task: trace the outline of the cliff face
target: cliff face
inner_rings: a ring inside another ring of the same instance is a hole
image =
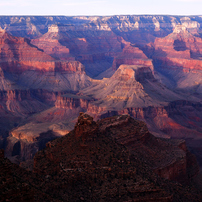
[[[171,91],[160,83],[160,82],[156,80],[154,76],[153,65],[149,66],[143,65],[129,65],[125,64],[120,66],[111,78],[107,78],[102,80],[91,87],[85,89],[80,91],[85,95],[92,96],[98,100],[93,103],[97,106],[105,108],[105,109],[117,111],[122,110],[126,108],[138,108],[152,106],[165,106],[167,102],[179,99],[183,99],[183,96],[177,94]]]
[[[9,200],[54,201],[75,201],[80,200],[93,201],[97,200],[126,201],[134,200],[139,201],[177,201],[181,200],[196,201],[200,200],[200,196],[195,189],[181,184],[169,181],[165,181],[153,173],[152,169],[161,176],[167,179],[173,179],[177,180],[178,176],[183,177],[183,183],[197,173],[197,164],[193,157],[189,153],[183,141],[159,139],[150,134],[145,123],[133,119],[127,115],[112,117],[95,122],[91,116],[81,113],[73,131],[61,138],[48,142],[45,149],[38,152],[34,159],[34,168],[33,172],[29,172],[14,164],[4,157],[4,151],[0,150],[0,184],[1,201]],[[19,144],[17,143],[13,152],[17,154],[18,150]]]
[[[150,134],[146,126],[143,122],[136,122],[127,115],[123,115],[112,118],[107,118],[102,120],[98,122],[102,130],[107,130],[108,135],[109,134],[119,142],[127,147],[131,153],[141,156],[154,171],[159,175],[164,178],[173,180],[186,178],[189,176],[197,174],[200,168],[196,168],[197,162],[195,157],[195,165],[193,165],[193,162],[187,149],[185,143],[185,141],[181,141],[165,139],[156,138]],[[194,168],[191,175],[190,167]],[[176,151],[177,155],[170,155]],[[189,168],[186,166],[189,165]]]
[[[68,60],[62,60],[56,59],[47,54],[42,50],[31,44],[29,40],[24,38],[15,37],[10,35],[5,31],[1,31],[0,38],[1,54],[0,58],[1,66],[0,89],[5,91],[10,90],[26,90],[30,88],[33,89],[45,89],[49,91],[76,91],[91,84],[91,80],[85,73],[85,69],[83,65],[78,61]]]
[[[130,39],[134,41],[144,42],[148,43],[148,40],[154,39],[154,36],[164,36],[172,32],[172,31],[178,24],[182,24],[184,26],[193,33],[197,33],[201,28],[201,16],[182,16],[178,17],[174,16],[164,16],[152,15],[148,16],[140,15],[124,15],[116,16],[103,17],[101,16],[89,16],[91,17],[83,16],[72,17],[62,16],[2,16],[0,19],[0,23],[1,27],[12,33],[13,35],[34,38],[38,37],[48,31],[48,27],[55,24],[60,24],[65,26],[61,26],[63,31],[84,31],[89,30],[94,31],[98,30],[103,31],[109,31],[113,29],[122,34],[125,38]],[[128,32],[133,32],[133,35],[128,35]]]
[[[60,186],[59,182],[61,178],[70,182],[63,186],[73,186],[75,180],[78,182],[71,193],[65,196],[61,195],[63,200],[71,199],[68,197],[81,197],[87,200],[91,197],[98,199],[100,197],[118,201],[129,200],[139,200],[148,201],[155,200],[169,201],[176,200],[179,196],[183,192],[184,196],[180,196],[187,198],[187,194],[178,188],[167,180],[166,186],[163,181],[160,182],[158,177],[154,175],[149,170],[152,166],[155,171],[160,174],[168,179],[175,179],[180,175],[187,178],[186,159],[186,152],[176,145],[182,145],[183,142],[158,139],[151,135],[143,122],[137,121],[126,115],[113,117],[94,122],[91,116],[81,113],[75,126],[74,130],[62,138],[52,141],[47,144],[46,149],[37,153],[34,159],[34,172],[40,175],[49,176],[49,183],[52,191],[55,186]],[[164,154],[169,155],[169,159],[164,158],[158,150],[163,148]],[[103,184],[111,192],[98,191]],[[139,195],[140,188],[137,184],[140,178],[142,180],[141,188],[143,195]],[[89,196],[86,191],[81,192],[86,186],[91,187]],[[165,188],[169,192],[175,194],[171,197],[161,190]],[[122,182],[126,183],[127,191],[122,186]],[[108,187],[108,182],[118,189]],[[137,183],[131,183],[134,176]],[[152,188],[148,180],[153,183]],[[175,191],[171,190],[173,186],[175,187]],[[158,182],[160,187],[155,187]],[[65,187],[66,192],[71,192]],[[53,192],[57,197],[57,191]],[[57,183],[53,180],[57,178]],[[71,146],[65,147],[66,144]],[[120,187],[122,191],[120,195]],[[141,178],[144,174],[144,179]],[[79,187],[79,192],[76,191]]]
[[[0,35],[0,40],[1,54],[0,58],[1,62],[1,68],[5,71],[14,73],[18,73],[22,72],[26,70],[51,71],[61,71],[74,72],[78,71],[82,72],[84,71],[84,67],[79,62],[75,61],[68,61],[70,62],[62,61],[57,61],[49,55],[45,53],[42,49],[40,49],[35,46],[31,45],[29,40],[24,38],[13,37],[3,30]]]
[[[155,65],[156,70],[165,76],[170,80],[170,87],[176,89],[176,88],[190,93],[196,92],[201,95],[201,52],[202,42],[201,38],[197,37],[190,33],[186,27],[182,25],[177,25],[173,32],[167,36],[162,38],[156,38],[154,42],[147,45],[145,52],[147,56],[153,59],[154,67]]]
[[[44,103],[36,99],[36,97],[34,97],[31,91],[32,90],[9,90],[7,91],[0,91],[0,102],[2,106],[3,109],[14,113],[15,114],[21,116],[25,116],[45,110],[47,107]]]
[[[172,33],[167,36],[163,38],[157,38],[154,42],[154,46],[157,51],[156,55],[160,55],[160,53],[165,53],[167,57],[172,58],[186,58],[184,59],[196,58],[194,59],[200,58],[201,54],[202,41],[201,38],[195,36],[190,33],[185,26],[181,25],[182,26],[178,25],[179,26],[176,26]]]
[[[90,97],[80,96],[70,94],[66,94],[62,96],[58,96],[56,101],[55,103],[55,107],[58,108],[75,109],[79,107],[80,107],[85,110],[87,109],[89,104],[91,100],[91,98]]]
[[[5,29],[0,31],[0,114],[0,130],[3,134],[0,138],[0,143],[5,149],[6,155],[17,156],[21,159],[32,158],[35,152],[42,148],[48,140],[62,135],[73,129],[73,124],[80,111],[84,111],[97,118],[107,117],[111,115],[129,114],[134,117],[145,121],[150,129],[156,136],[177,137],[187,139],[189,145],[192,149],[196,147],[195,154],[200,153],[200,145],[196,142],[201,140],[201,94],[202,90],[201,79],[201,20],[200,16],[185,17],[167,16],[122,16],[100,17],[8,17],[1,16],[0,21],[0,26]],[[181,164],[174,161],[172,166],[159,172],[166,176],[168,172],[175,173],[179,171],[172,168],[175,163],[180,170],[184,170],[184,158]],[[97,76],[103,80],[94,80],[88,76],[95,78]],[[171,179],[175,174],[170,174]],[[21,38],[26,36],[30,39]]]
[[[119,53],[114,59],[112,67],[114,70],[118,69],[120,65],[124,64],[127,65],[139,65],[152,66],[152,61],[148,59],[144,53],[138,48],[137,47],[133,47],[127,44],[123,49],[122,53]]]
[[[46,69],[47,66],[53,66],[52,64],[53,58],[52,58],[48,55],[45,54],[36,47],[30,46],[29,42],[30,41],[24,38],[20,38],[14,37],[10,35],[6,32],[2,31],[0,35],[1,56],[0,58],[1,60],[1,66],[3,70],[12,71],[16,72],[24,69],[32,67],[37,66],[38,69]],[[34,62],[33,60],[34,57]]]
[[[47,54],[53,57],[58,58],[61,60],[74,60],[76,59],[72,56],[70,54],[69,48],[66,47],[61,45],[59,41],[62,39],[64,40],[65,39],[69,41],[70,40],[67,35],[60,33],[58,28],[56,25],[53,25],[49,28],[48,32],[41,37],[40,38],[31,40],[31,43],[41,49]]]

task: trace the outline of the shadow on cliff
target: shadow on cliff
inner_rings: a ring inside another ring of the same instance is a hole
[[[38,143],[39,150],[41,150],[45,148],[46,147],[46,143],[59,137],[51,130],[48,131],[43,133],[40,133],[40,136],[36,138],[36,139]]]

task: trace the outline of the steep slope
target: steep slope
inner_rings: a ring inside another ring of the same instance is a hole
[[[1,196],[0,201],[46,201],[44,200],[58,201],[48,195],[50,194],[46,194],[44,190],[40,190],[38,186],[40,182],[40,179],[37,179],[34,175],[27,171],[21,168],[15,164],[13,164],[6,158],[4,158],[4,154],[3,150],[0,150],[0,182],[1,180],[0,187],[0,194]]]
[[[42,121],[40,126],[42,130],[36,130],[36,121],[30,120],[27,118],[33,115],[39,114],[43,111],[47,110],[52,107],[54,107],[54,103],[58,94],[65,92],[74,92],[91,85],[91,79],[85,74],[84,67],[80,62],[76,61],[57,60],[45,53],[40,49],[33,45],[31,45],[28,39],[16,37],[12,36],[3,30],[0,31],[0,45],[1,49],[0,60],[1,65],[0,72],[0,88],[1,130],[0,140],[1,148],[5,148],[6,157],[17,156],[18,159],[23,160],[33,158],[33,156],[39,148],[43,148],[46,142],[62,134],[53,131],[49,128],[53,128],[54,123],[52,122],[49,124],[41,118]],[[8,132],[17,126],[16,132]],[[22,125],[22,129],[19,134],[17,129]],[[57,123],[62,121],[58,115],[58,121],[54,122]],[[75,114],[72,112],[66,112],[63,114]],[[49,136],[45,134],[50,131],[50,138]],[[60,131],[60,125],[56,127]],[[66,126],[64,131],[68,132]]]
[[[53,89],[62,90],[77,91],[81,88],[88,86],[90,83],[90,78],[85,75],[84,66],[80,62],[76,61],[65,61],[57,60],[48,55],[41,50],[34,46],[30,44],[29,40],[24,38],[20,38],[14,37],[10,35],[3,30],[0,35],[0,39],[1,55],[0,57],[1,67],[4,72],[8,74],[7,76],[9,80],[22,88],[26,85],[26,88],[44,88],[48,90]],[[18,88],[18,86],[15,87]]]
[[[144,159],[148,166],[163,178],[175,180],[186,180],[188,175],[190,177],[197,175],[199,170],[195,157],[187,150],[186,146],[185,141],[181,140],[173,140],[169,139],[157,138],[150,134],[147,128],[145,123],[133,119],[128,115],[122,115],[103,119],[98,122],[100,129],[115,139],[120,143],[124,145],[128,148],[131,153],[136,155],[140,158]]]
[[[123,39],[115,34],[110,30],[105,30],[93,29],[88,25],[90,27],[83,27],[83,29],[79,30],[72,25],[63,25],[59,24],[57,25],[53,25],[49,27],[48,32],[38,39],[34,39],[30,42],[42,49],[48,54],[56,58],[59,58],[65,60],[74,60],[75,58],[83,64],[85,65],[87,74],[94,77],[95,76],[109,68],[112,64],[113,58],[117,53],[121,52],[126,43]]]
[[[156,80],[155,81],[153,70],[153,66],[137,65],[121,65],[111,78],[104,79],[97,84],[93,87],[87,88],[80,92],[86,95],[90,95],[99,101],[95,101],[95,104],[99,105],[99,107],[103,107],[113,110],[120,110],[124,108],[136,107],[140,107],[157,106],[164,105],[170,101],[182,99],[183,97],[174,93],[162,85]],[[147,89],[150,85],[150,93],[148,89]],[[144,86],[148,87],[145,90]]]
[[[191,33],[200,35],[201,31],[201,25],[202,23],[201,16],[174,16],[152,15],[117,15],[113,16],[77,16],[73,17],[69,16],[0,16],[0,26],[13,35],[18,36],[25,37],[34,38],[38,37],[47,32],[49,26],[55,24],[59,24],[68,25],[70,31],[81,31],[88,30],[92,31],[99,30],[107,30],[105,31],[113,30],[117,34],[122,36],[125,40],[133,43],[144,44],[155,40],[155,37],[163,37],[167,35],[172,32],[175,27],[180,24],[184,25]]]
[[[139,65],[152,66],[152,61],[149,59],[147,57],[138,47],[134,47],[129,43],[125,43],[125,47],[123,48],[122,52],[115,56],[112,67],[113,67],[114,70],[118,69],[120,65],[124,64],[129,65]]]
[[[31,42],[34,46],[35,45],[41,49],[47,54],[53,57],[58,58],[61,60],[75,60],[75,58],[70,55],[70,52],[68,48],[64,46],[61,45],[59,41],[61,40],[65,40],[69,41],[70,40],[66,34],[64,33],[59,32],[59,30],[58,26],[54,25],[53,24],[50,28],[49,26],[48,32],[42,36],[40,38],[31,40]]]
[[[154,65],[157,71],[158,71],[169,79],[171,80],[165,84],[172,88],[176,88],[182,91],[188,92],[196,95],[201,99],[201,70],[202,60],[201,62],[202,46],[202,39],[194,36],[183,26],[178,25],[172,33],[167,36],[163,38],[157,38],[154,43],[149,44],[146,51],[147,55],[154,60]],[[162,77],[162,83],[164,80]]]
[[[45,54],[40,50],[36,47],[31,46],[29,40],[24,38],[13,37],[3,30],[3,31],[0,32],[0,39],[1,55],[0,53],[1,67],[2,69],[11,72],[18,72],[32,68],[36,68],[40,70],[45,70],[52,67],[53,69],[53,58]]]
[[[118,36],[110,29],[108,30],[96,28],[96,25],[93,23],[87,25],[83,27],[65,26],[59,26],[59,30],[64,33],[68,33],[68,37],[63,37],[59,42],[63,45],[69,48],[71,54],[86,67],[86,72],[89,76],[94,77],[98,75],[112,66],[113,58],[117,53],[121,52],[123,47],[124,47],[126,42],[122,37]]]
[[[189,200],[189,197],[186,193],[186,188],[180,190],[177,184],[167,182],[166,184],[153,174],[143,162],[145,159],[145,154],[149,154],[148,150],[138,155],[134,153],[131,157],[129,152],[121,141],[124,139],[127,146],[126,139],[128,134],[133,139],[133,143],[137,142],[141,151],[145,149],[139,145],[146,144],[149,140],[149,135],[143,123],[134,121],[123,116],[119,117],[115,117],[110,120],[104,120],[96,124],[91,117],[85,114],[80,114],[74,130],[67,135],[61,138],[48,143],[46,149],[37,153],[34,159],[34,172],[41,175],[48,176],[49,185],[47,190],[52,190],[55,196],[59,197],[56,186],[66,194],[59,194],[62,200],[99,200],[102,198],[103,200],[122,201],[134,200],[139,201],[177,201],[180,196],[182,200]],[[128,130],[123,130],[123,133],[116,136],[119,143],[114,140],[114,135],[121,129],[126,129],[128,124],[130,131],[130,123],[137,133],[132,135]],[[180,150],[183,154],[183,150],[173,146],[177,150],[172,154],[177,153],[181,157]],[[197,195],[192,195],[192,201],[197,200]],[[158,149],[158,144],[163,143],[155,140],[157,144],[155,148]],[[69,182],[61,185],[61,180]],[[178,162],[182,162],[180,157]],[[121,135],[123,139],[120,139]]]
[[[21,86],[26,86],[27,88],[38,89],[42,89],[50,91],[58,92],[63,91],[75,92],[86,87],[90,86],[92,82],[91,78],[85,74],[84,67],[80,62],[76,61],[71,61],[73,62],[64,62],[66,63],[63,67],[59,67],[57,71],[41,72],[28,70],[22,74],[18,75],[17,80],[18,84]],[[66,66],[66,69],[63,69],[64,66]]]
[[[153,65],[152,67],[137,65],[121,65],[111,78],[101,80],[96,84],[81,91],[80,94],[91,96],[96,100],[89,103],[86,109],[87,113],[97,118],[102,118],[120,114],[129,114],[137,119],[144,120],[152,133],[159,137],[165,137],[167,136],[175,138],[182,138],[186,140],[188,145],[194,150],[201,163],[201,152],[199,152],[199,147],[196,142],[201,140],[201,131],[202,133],[201,122],[202,118],[201,114],[202,106],[199,99],[194,96],[185,94],[180,92],[176,92],[168,88],[155,78],[156,77],[153,71]]]

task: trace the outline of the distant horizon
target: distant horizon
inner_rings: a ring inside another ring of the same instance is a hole
[[[119,0],[74,0],[74,2],[67,0],[43,0],[45,1],[37,0],[0,0],[1,12],[0,16],[100,16],[131,15],[154,15],[187,16],[198,16],[202,15],[202,10],[201,12],[202,4],[202,0],[147,0],[137,1],[127,0],[123,1]]]
[[[52,14],[44,15],[23,15],[17,14],[15,15],[0,15],[2,17],[104,17],[121,16],[171,16],[188,17],[201,16],[202,18],[202,14],[198,15],[181,15],[179,14],[180,15],[175,14],[171,15],[173,14],[121,14],[105,15],[60,15],[62,14],[58,15],[55,14],[51,15]]]

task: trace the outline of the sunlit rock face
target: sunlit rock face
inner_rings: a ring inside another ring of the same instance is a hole
[[[143,122],[137,121],[126,115],[113,117],[95,122],[92,117],[81,112],[74,129],[67,135],[61,138],[48,142],[45,149],[37,153],[34,159],[34,168],[33,172],[28,171],[17,165],[10,162],[4,155],[4,151],[0,149],[0,178],[3,182],[0,190],[2,200],[6,201],[15,199],[29,201],[42,201],[47,200],[52,201],[57,200],[67,201],[88,200],[86,201],[105,199],[113,201],[133,200],[152,201],[171,201],[180,199],[185,200],[198,201],[200,196],[194,188],[167,180],[162,179],[153,172],[150,163],[161,163],[161,171],[164,166],[169,167],[162,173],[170,175],[175,170],[175,176],[183,174],[184,183],[187,177],[182,168],[173,163],[165,165],[162,158],[147,158],[153,153],[158,151],[162,146],[168,155],[183,164],[183,161],[185,145],[179,141],[164,141],[151,135]],[[138,143],[138,154],[131,150],[131,139],[133,144]],[[26,169],[30,170],[31,166],[27,164]],[[17,145],[14,152],[17,152]],[[20,166],[25,166],[22,162]],[[133,131],[129,130],[132,126]],[[19,190],[16,192],[16,186]],[[103,189],[103,184],[106,189]],[[168,170],[174,167],[174,169]]]
[[[35,45],[44,51],[45,53],[61,60],[74,60],[76,59],[72,56],[70,54],[69,48],[66,47],[60,44],[60,40],[64,39],[69,40],[70,40],[68,36],[63,33],[61,33],[59,32],[59,28],[57,25],[53,25],[48,28],[48,32],[42,36],[40,38],[31,40],[31,43]]]
[[[78,182],[78,178],[84,187],[80,185],[80,190],[86,188],[85,182],[92,187],[89,195],[82,195],[87,199],[99,191],[100,184],[105,184],[105,187],[108,187],[108,179],[110,179],[109,183],[113,182],[113,186],[122,187],[122,182],[127,183],[127,191],[130,187],[137,191],[135,195],[128,195],[126,189],[119,198],[130,199],[136,199],[139,187],[130,181],[136,175],[136,183],[146,170],[147,174],[142,181],[141,187],[144,186],[144,188],[149,187],[149,196],[147,191],[143,191],[145,196],[138,196],[138,199],[149,201],[154,198],[158,200],[161,195],[161,200],[172,201],[173,199],[163,192],[164,183],[159,184],[158,194],[156,193],[155,182],[151,188],[149,183],[145,184],[144,181],[150,179],[153,183],[153,175],[157,183],[159,178],[151,173],[152,169],[162,177],[168,179],[173,179],[177,180],[178,176],[184,176],[183,180],[187,179],[187,168],[186,164],[187,160],[186,147],[184,141],[176,140],[164,140],[157,138],[150,134],[144,122],[138,121],[133,119],[127,115],[117,116],[111,117],[95,122],[92,117],[84,113],[80,113],[73,131],[61,138],[49,142],[44,150],[37,153],[34,159],[34,172],[42,176],[54,176],[53,179],[57,179],[57,183],[50,177],[50,186],[58,185],[61,176],[67,180],[71,178],[70,183],[74,183],[74,176]],[[110,198],[112,193],[116,199],[117,192],[113,187],[106,197]],[[62,197],[67,200],[71,196],[76,198],[79,196],[70,194]],[[174,197],[178,196],[178,188],[176,187]],[[167,179],[167,190],[170,190],[169,185],[170,182]],[[119,184],[116,184],[116,179],[118,179]],[[69,147],[64,147],[68,143]],[[56,197],[58,192],[54,192]],[[160,149],[163,153],[159,152]],[[110,172],[112,175],[108,175]],[[170,186],[176,186],[174,184]],[[164,195],[162,199],[162,194]]]
[[[139,65],[152,66],[152,61],[147,58],[147,57],[139,48],[130,46],[131,45],[126,45],[123,49],[123,51],[114,58],[113,64],[112,66],[114,70],[118,69],[119,66],[123,64],[128,65]]]
[[[150,52],[154,59],[155,58],[168,58],[172,60],[172,59],[177,58],[179,59],[179,66],[181,63],[182,67],[185,62],[181,62],[181,60],[187,61],[188,65],[183,68],[188,68],[189,65],[191,70],[193,65],[190,65],[189,60],[196,63],[196,62],[200,63],[201,52],[202,44],[202,39],[193,35],[189,32],[188,31],[185,26],[181,25],[177,25],[173,31],[174,32],[163,38],[157,38],[154,43],[150,43],[148,47],[152,48],[152,47],[156,50]],[[193,61],[195,60],[200,60],[198,61]],[[197,67],[194,68],[198,69]],[[177,61],[176,64],[177,66]]]
[[[3,135],[0,138],[0,144],[5,150],[6,156],[18,156],[20,160],[33,158],[35,152],[41,149],[50,138],[61,136],[73,129],[79,112],[86,112],[96,119],[115,115],[128,114],[137,119],[145,121],[150,131],[157,137],[178,138],[186,139],[189,145],[201,160],[201,151],[199,142],[201,141],[201,105],[202,93],[201,70],[201,16],[178,17],[174,16],[141,16],[112,16],[104,17],[100,16],[88,17],[81,16],[75,17],[61,17],[57,16],[39,17],[22,16],[10,17],[0,17],[0,45],[1,49],[0,60],[0,130]]]

